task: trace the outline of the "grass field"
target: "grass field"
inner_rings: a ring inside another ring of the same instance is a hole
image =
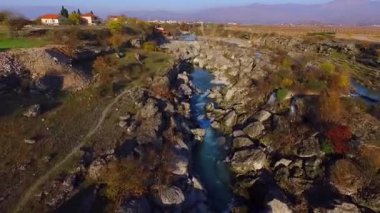
[[[282,35],[293,36],[300,36],[320,34],[334,34],[336,38],[346,39],[351,40],[358,40],[376,42],[380,42],[380,27],[373,27],[369,26],[363,27],[337,26],[327,26],[299,25],[274,25],[270,26],[258,25],[252,25],[248,26],[226,26],[225,29],[235,31],[239,31],[252,33],[263,34],[269,34],[273,33]]]
[[[8,31],[5,26],[0,26],[0,51],[9,49],[18,48],[27,48],[40,47],[45,45],[49,42],[45,40],[40,38],[11,38],[11,37]]]
[[[16,39],[10,38],[1,39],[0,40],[0,50],[18,48],[26,48],[41,47],[47,44],[49,42],[40,39],[36,39],[20,38],[14,38]]]

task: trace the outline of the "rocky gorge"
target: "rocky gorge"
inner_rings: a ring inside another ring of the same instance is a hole
[[[199,40],[187,42],[175,41],[164,46],[170,52],[181,58],[189,59],[197,66],[207,69],[215,76],[214,87],[210,89],[208,97],[215,102],[206,105],[206,117],[211,121],[211,126],[224,134],[224,139],[230,153],[226,158],[232,174],[231,188],[234,194],[232,212],[262,211],[283,212],[379,212],[378,175],[375,170],[373,174],[367,174],[363,168],[363,150],[372,145],[377,149],[379,134],[379,120],[370,116],[354,107],[350,118],[345,121],[352,130],[352,134],[349,138],[350,154],[344,155],[326,150],[325,133],[315,125],[316,118],[310,117],[311,105],[315,104],[315,95],[308,92],[289,92],[280,100],[277,91],[264,91],[260,82],[279,71],[281,67],[272,60],[279,53],[265,46],[282,47],[291,50],[286,54],[295,58],[309,53],[327,56],[337,51],[354,60],[359,51],[351,43],[321,43],[313,45],[302,45],[302,41],[292,39],[249,42],[237,39],[221,39],[199,38]],[[367,125],[359,125],[364,115]],[[310,62],[305,66],[316,66],[315,62]]]
[[[66,212],[275,212],[376,212],[380,210],[380,189],[379,164],[373,161],[379,147],[380,129],[380,120],[357,105],[350,105],[349,115],[337,123],[321,124],[318,108],[322,94],[311,90],[286,90],[279,86],[273,87],[274,77],[295,70],[317,73],[322,57],[330,57],[337,53],[346,55],[349,61],[355,61],[360,52],[353,45],[342,42],[323,42],[311,45],[297,39],[265,37],[249,41],[240,39],[199,37],[197,41],[173,41],[161,46],[177,60],[173,67],[162,75],[152,75],[147,80],[147,88],[128,88],[118,93],[115,100],[124,103],[117,106],[109,105],[112,116],[118,117],[112,123],[111,133],[120,132],[121,136],[105,146],[89,143],[79,147],[79,159],[72,170],[58,175],[53,180],[44,182],[41,191],[32,194],[32,200],[51,211]],[[15,61],[12,57],[0,55],[0,59],[11,65],[9,70],[17,75],[22,63]],[[24,114],[25,119],[38,117],[41,113],[40,105],[31,105]],[[62,66],[73,71],[70,76],[75,74],[75,68],[51,57],[52,66]],[[351,90],[338,95],[340,99],[351,100]],[[282,86],[295,83],[285,77],[281,82]],[[36,140],[26,140],[27,145],[39,144]],[[308,57],[302,58],[311,54],[318,54],[319,58]],[[45,209],[38,205],[33,210]],[[48,155],[44,161],[51,161]],[[71,84],[64,84],[67,89]],[[107,117],[103,110],[102,116]]]

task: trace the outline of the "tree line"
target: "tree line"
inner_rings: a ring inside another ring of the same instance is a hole
[[[86,23],[85,22],[82,17],[82,13],[81,13],[80,9],[74,10],[70,13],[69,13],[68,9],[63,6],[62,7],[59,13],[60,17],[60,24],[74,25],[78,25]],[[90,13],[93,14],[94,14],[92,10]]]

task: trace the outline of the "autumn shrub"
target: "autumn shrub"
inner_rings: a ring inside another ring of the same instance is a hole
[[[349,75],[344,73],[339,73],[341,74],[335,74],[330,77],[330,81],[329,85],[330,89],[334,90],[338,92],[344,93],[349,91],[350,87],[350,79]]]
[[[304,138],[307,133],[308,129],[306,126],[289,123],[291,122],[286,120],[284,124],[286,127],[282,129],[277,129],[267,136],[267,141],[274,150],[284,155],[288,155],[292,154],[297,144],[300,140],[300,138]]]
[[[152,52],[157,50],[157,44],[155,42],[151,41],[147,42],[146,42],[143,44],[143,48],[145,51]]]
[[[347,195],[351,195],[355,194],[364,186],[365,182],[365,180],[363,176],[363,172],[361,170],[357,165],[357,164],[347,159],[341,159],[336,162],[330,169],[330,182],[337,188],[340,193]]]
[[[273,92],[274,87],[273,80],[272,81],[271,76],[267,76],[267,77],[257,82],[256,83],[256,87],[254,91],[252,91],[253,94],[256,93],[264,94],[267,95],[272,92]]]
[[[97,80],[101,86],[102,85],[112,82],[112,67],[115,65],[110,58],[102,56],[103,57],[99,57],[94,61],[93,66],[94,73],[97,75]]]
[[[123,34],[118,33],[114,33],[110,38],[109,36],[108,42],[116,49],[117,49],[121,48],[126,41],[125,36],[121,35]]]
[[[102,175],[100,177],[101,182],[103,182],[107,185],[105,192],[106,197],[114,202],[118,202],[123,199],[131,197],[138,197],[142,195],[147,192],[148,182],[150,178],[150,174],[149,170],[142,165],[139,161],[131,159],[125,159],[111,163],[102,171]]]
[[[329,123],[330,122],[334,123],[338,123],[343,119],[344,113],[344,109],[340,99],[340,95],[339,93],[331,92],[327,93],[326,91],[319,96],[318,103],[318,116],[320,121],[323,122]]]
[[[282,78],[281,85],[282,86],[285,88],[290,88],[294,85],[294,81],[292,79],[288,78],[284,78],[283,80]]]
[[[158,85],[152,85],[150,89],[152,90],[154,94],[162,98],[169,100],[173,100],[174,96],[174,95],[171,90],[167,87]]]
[[[348,142],[352,137],[352,133],[350,128],[346,126],[340,125],[336,125],[338,126],[334,126],[327,130],[327,131],[325,134],[326,137],[330,140],[334,147],[334,149],[336,153],[344,154],[348,152],[349,150]]]
[[[174,96],[174,95],[170,89],[170,86],[169,79],[165,77],[155,77],[153,80],[153,82],[150,87],[149,89],[157,96],[168,100],[173,100]]]
[[[281,68],[287,70],[291,70],[293,63],[292,59],[288,57],[287,57],[285,58],[284,58],[281,64]]]

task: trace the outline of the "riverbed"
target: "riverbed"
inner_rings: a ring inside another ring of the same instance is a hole
[[[209,92],[208,92],[214,85],[211,83],[214,77],[208,72],[202,69],[195,69],[191,76],[192,81],[194,85],[200,92],[192,97],[191,102],[192,118],[198,123],[199,127],[206,130],[206,134],[203,141],[199,144],[197,146],[195,150],[194,163],[194,167],[195,173],[199,178],[208,195],[209,207],[212,212],[229,212],[229,207],[232,200],[232,191],[230,185],[230,173],[228,165],[224,161],[228,154],[228,153],[224,148],[224,144],[223,135],[211,127],[211,122],[206,117],[205,104],[212,102],[207,96]]]

